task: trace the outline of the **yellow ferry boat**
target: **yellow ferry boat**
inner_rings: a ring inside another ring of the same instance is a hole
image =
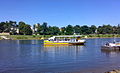
[[[81,35],[68,35],[70,36],[66,35],[64,36],[54,36],[50,38],[49,38],[46,40],[44,40],[44,45],[84,45],[85,41],[84,39],[81,39]]]

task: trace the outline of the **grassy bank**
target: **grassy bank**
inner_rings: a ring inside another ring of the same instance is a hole
[[[2,40],[1,36],[0,39],[1,40]]]
[[[46,39],[52,36],[50,35],[44,35],[46,36],[42,35],[12,35],[8,36],[8,37],[14,40],[35,40]]]
[[[119,34],[114,34],[116,35],[112,34],[92,34],[88,35],[83,35],[86,36],[89,38],[113,38],[114,37],[119,38],[120,36]]]
[[[10,35],[6,37],[13,39],[14,40],[37,40],[46,39],[50,37],[52,37],[52,35]],[[89,35],[83,35],[82,38],[110,38],[117,37],[117,38],[120,37],[120,35],[108,34],[91,34]],[[86,37],[86,36],[87,36],[88,37]],[[0,37],[0,39],[1,39],[1,38]]]

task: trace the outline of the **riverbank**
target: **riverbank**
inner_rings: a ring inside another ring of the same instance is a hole
[[[12,35],[8,36],[8,37],[14,40],[37,40],[46,39],[52,36],[50,35],[44,35],[46,36],[42,35]]]
[[[1,36],[0,39],[1,40],[2,40]]]
[[[111,38],[115,37],[116,38],[120,38],[120,35],[118,34],[92,34],[88,35],[84,35],[83,38],[86,36],[88,37],[86,38]]]
[[[10,35],[6,37],[13,39],[14,40],[37,40],[46,39],[52,37],[54,35]],[[111,38],[115,37],[116,38],[120,38],[120,35],[116,34],[117,35],[111,34],[91,34],[89,35],[83,35],[82,38]],[[1,37],[0,40],[2,39]]]
[[[116,70],[112,70],[104,73],[120,73],[120,69],[114,69]]]

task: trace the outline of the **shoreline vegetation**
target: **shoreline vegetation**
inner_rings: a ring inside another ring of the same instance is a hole
[[[2,36],[6,34],[7,35],[9,35],[5,37],[8,38],[15,40],[30,40],[34,39],[32,40],[36,39],[37,40],[46,39],[53,36],[60,35],[83,35],[82,38],[107,38],[120,37],[120,24],[116,25],[118,26],[113,26],[110,24],[103,24],[102,26],[98,26],[92,25],[91,26],[85,25],[72,25],[70,24],[66,26],[60,27],[47,25],[49,24],[47,22],[43,22],[42,24],[39,23],[35,24],[31,25],[33,24],[28,24],[22,21],[18,22],[14,21],[7,21],[5,22],[0,22],[0,35]],[[2,37],[0,38],[1,40],[2,38]]]
[[[10,39],[12,39],[12,40],[43,40],[43,39],[47,39],[49,38],[56,35],[8,35],[6,37],[10,38]],[[80,38],[87,39],[87,38],[120,38],[120,34],[89,34],[89,35],[82,35],[82,37]],[[0,38],[0,40],[2,40],[2,38]],[[57,35],[56,36],[57,36]],[[59,35],[60,36],[60,35]]]

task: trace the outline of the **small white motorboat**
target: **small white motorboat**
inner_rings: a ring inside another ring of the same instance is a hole
[[[120,42],[114,42],[110,43],[108,41],[105,45],[101,46],[101,49],[104,50],[120,50]]]

